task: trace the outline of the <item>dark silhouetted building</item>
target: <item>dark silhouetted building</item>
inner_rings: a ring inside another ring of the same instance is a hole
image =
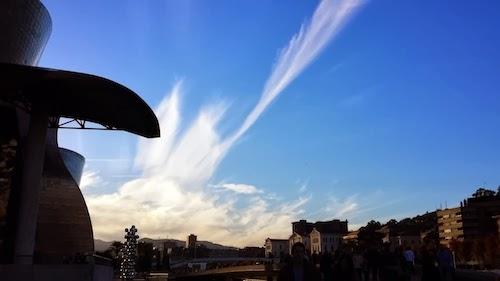
[[[238,256],[240,257],[251,258],[261,258],[265,257],[265,248],[263,247],[244,247],[244,248],[239,250],[238,252]]]
[[[453,240],[464,241],[470,239],[474,239],[483,237],[487,235],[493,235],[497,233],[497,227],[495,216],[500,214],[500,195],[494,193],[483,191],[485,189],[480,189],[474,193],[473,197],[468,198],[462,202],[460,207],[450,208],[437,211],[437,217],[440,243],[447,246]]]
[[[92,224],[84,199],[79,188],[85,158],[75,152],[59,147],[57,140],[58,129],[67,127],[69,123],[76,124],[76,128],[83,129],[92,124],[106,130],[123,130],[146,137],[159,137],[158,121],[152,110],[138,95],[125,87],[107,79],[87,74],[37,67],[38,62],[52,30],[52,22],[48,11],[39,0],[2,0],[0,4],[0,206],[0,269],[3,279],[30,280],[36,275],[37,280],[46,280],[55,267],[41,266],[51,264],[61,265],[77,256],[92,256],[94,251]],[[61,279],[76,280],[83,278],[92,279],[93,269],[89,268],[89,272],[76,274],[75,271],[58,267]],[[33,273],[32,263],[38,264],[37,273]],[[63,122],[60,118],[67,118],[68,123]]]
[[[197,236],[193,234],[191,234],[187,237],[186,244],[186,248],[195,248],[197,243]]]
[[[402,225],[395,225],[393,226],[389,225],[385,225],[376,231],[382,234],[382,242],[389,244],[391,249],[396,249],[399,247],[410,247],[413,249],[419,249],[422,242],[421,233],[419,229],[415,226],[411,227]]]

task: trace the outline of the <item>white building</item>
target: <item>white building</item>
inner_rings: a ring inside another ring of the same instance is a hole
[[[333,252],[338,249],[342,239],[342,234],[336,233],[330,233],[320,232],[315,228],[310,232],[311,249],[311,253],[320,253]]]
[[[265,242],[265,255],[266,257],[270,257],[271,255],[276,258],[286,256],[289,252],[289,240],[285,239],[275,239],[267,238]]]
[[[306,251],[306,252],[311,253],[310,251],[311,249],[310,244],[310,240],[309,235],[301,235],[297,233],[294,232],[290,237],[288,241],[289,241],[289,244],[290,254],[292,254],[291,251],[293,244],[300,242],[304,244]]]

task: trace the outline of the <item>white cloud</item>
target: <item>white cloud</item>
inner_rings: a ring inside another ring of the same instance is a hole
[[[320,3],[308,24],[303,25],[279,56],[273,71],[265,86],[259,102],[236,131],[225,138],[220,137],[217,127],[228,106],[224,103],[211,104],[202,108],[196,119],[182,130],[180,104],[182,92],[182,81],[176,83],[168,96],[161,102],[156,111],[160,124],[162,137],[154,140],[143,139],[139,141],[135,164],[143,173],[141,177],[127,182],[114,193],[101,195],[87,195],[86,199],[92,219],[95,237],[109,240],[121,238],[123,229],[132,224],[138,226],[141,237],[173,237],[182,238],[189,233],[197,233],[200,238],[231,245],[261,245],[266,237],[286,238],[290,232],[290,222],[298,218],[304,212],[303,207],[311,197],[300,197],[290,202],[275,200],[275,196],[269,196],[253,186],[239,183],[222,184],[218,189],[223,192],[215,192],[209,183],[220,162],[233,145],[254,123],[270,104],[304,69],[319,53],[333,37],[358,4],[359,0],[325,0]]]
[[[98,172],[90,170],[84,170],[82,174],[79,186],[81,190],[85,190],[90,187],[95,187],[103,182],[101,177],[99,176]]]
[[[213,186],[215,187],[243,194],[250,194],[263,193],[263,191],[252,185],[245,184],[225,183],[223,184]]]
[[[302,208],[309,199],[301,197],[292,202],[273,202],[259,189],[251,185],[235,183],[222,184],[217,187],[208,184],[224,153],[221,148],[221,139],[216,129],[217,125],[225,110],[224,104],[216,104],[204,108],[184,133],[174,127],[178,125],[168,123],[179,123],[179,118],[172,118],[174,112],[180,116],[179,99],[181,92],[181,81],[173,87],[172,92],[160,106],[165,111],[157,113],[161,126],[170,129],[172,133],[156,140],[140,140],[136,162],[137,167],[144,171],[142,177],[127,182],[114,193],[101,195],[87,195],[86,199],[92,219],[95,237],[108,240],[120,238],[124,227],[134,223],[138,228],[142,237],[172,237],[183,238],[189,233],[197,233],[200,238],[236,246],[251,245],[261,245],[265,236],[287,237],[291,221],[303,212]],[[219,192],[214,193],[215,187]]]

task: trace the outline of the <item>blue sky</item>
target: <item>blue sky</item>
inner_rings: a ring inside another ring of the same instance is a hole
[[[102,205],[131,204],[141,210],[139,218],[128,213],[128,220],[141,220],[144,235],[181,238],[194,231],[209,239],[236,245],[257,244],[269,235],[285,236],[290,234],[290,221],[297,218],[317,219],[346,218],[356,227],[371,219],[388,220],[430,211],[442,204],[455,205],[482,184],[495,189],[500,183],[500,129],[500,100],[498,72],[500,64],[500,4],[495,1],[327,1],[334,10],[347,3],[357,6],[347,16],[335,14],[343,24],[333,30],[319,52],[294,76],[243,134],[229,142],[264,94],[281,60],[280,51],[289,48],[293,36],[299,33],[301,25],[314,26],[314,12],[322,12],[317,1],[44,1],[53,19],[53,32],[39,65],[97,74],[123,84],[135,91],[154,109],[163,103],[166,111],[158,117],[167,128],[157,145],[124,132],[80,131],[60,131],[60,144],[83,154],[87,159],[84,192],[92,217],[96,238],[118,239],[123,227],[105,225],[118,214],[116,207],[106,208]],[[185,222],[185,217],[204,210],[219,223],[203,224],[196,220]],[[143,192],[131,201],[120,201],[128,188]],[[199,167],[200,153],[210,155],[214,160]],[[207,207],[185,202],[193,198],[210,203]],[[257,233],[237,240],[230,237],[247,232]],[[131,224],[125,217],[118,223]],[[156,186],[146,192],[148,184]],[[174,128],[169,137],[168,128]],[[150,160],[165,156],[163,160]]]

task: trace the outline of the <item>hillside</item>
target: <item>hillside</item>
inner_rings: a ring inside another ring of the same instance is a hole
[[[185,247],[185,241],[174,239],[152,239],[148,237],[139,239],[139,242],[151,243],[155,246],[159,246],[166,242],[173,242],[178,247]],[[236,249],[238,248],[234,247],[226,246],[215,243],[208,241],[198,241],[197,243],[206,247],[209,249],[219,250]],[[110,247],[112,241],[106,241],[99,239],[94,239],[95,251],[104,251]]]

